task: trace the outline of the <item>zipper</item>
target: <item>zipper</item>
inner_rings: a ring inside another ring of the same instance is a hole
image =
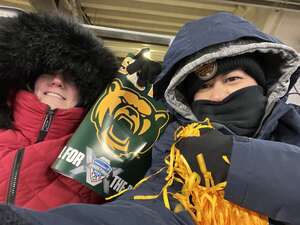
[[[36,142],[37,143],[43,140],[46,136],[50,127],[55,113],[55,109],[52,109],[49,107],[46,113],[43,123],[42,128],[41,128],[37,139]]]
[[[12,170],[9,182],[8,188],[8,192],[6,200],[7,205],[8,204],[14,204],[15,202],[17,187],[20,170],[21,165],[24,153],[24,148],[22,148],[18,150],[14,159]],[[52,123],[53,118],[55,113],[55,110],[53,110],[49,107],[46,113],[43,123],[42,127],[40,130],[36,143],[41,141],[45,138]]]
[[[17,185],[21,164],[23,158],[24,152],[24,148],[22,148],[18,150],[14,159],[14,161],[8,187],[8,192],[6,202],[8,204],[14,204],[16,195]]]

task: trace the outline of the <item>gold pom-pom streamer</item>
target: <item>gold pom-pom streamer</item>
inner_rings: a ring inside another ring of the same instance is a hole
[[[200,185],[201,180],[201,176],[192,170],[184,157],[176,147],[175,144],[183,138],[194,136],[201,136],[201,129],[206,128],[213,128],[208,119],[206,120],[200,123],[193,123],[178,130],[175,135],[176,139],[175,143],[171,146],[170,153],[165,160],[167,167],[166,183],[159,194],[148,196],[135,196],[134,199],[139,200],[151,199],[158,198],[161,194],[166,208],[172,210],[176,213],[186,209],[194,220],[195,224],[204,225],[267,225],[268,221],[267,217],[247,209],[243,208],[224,199],[224,190],[227,181],[215,184],[211,173],[207,168],[205,164],[205,159],[202,153],[197,156],[197,160],[202,175],[204,179],[205,186]],[[178,182],[182,184],[181,191],[174,193],[168,191],[168,189],[174,182]],[[171,209],[169,199],[170,195],[181,203],[176,205],[174,209]],[[230,163],[227,157],[223,156],[224,163]],[[156,174],[160,172],[159,170]],[[143,182],[142,180],[139,184]]]

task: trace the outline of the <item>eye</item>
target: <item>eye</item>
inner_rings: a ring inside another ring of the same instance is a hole
[[[230,82],[232,82],[242,79],[241,77],[237,76],[233,76],[225,78],[225,83]]]
[[[75,77],[70,74],[66,73],[64,75],[63,73],[63,78],[65,82],[66,82],[70,85],[72,86],[76,86],[76,82],[74,78]]]
[[[54,76],[51,74],[43,74],[38,77],[40,78],[46,79],[50,79]]]
[[[65,81],[67,85],[71,86],[72,87],[77,87],[76,82],[73,80],[67,80],[69,81]]]
[[[203,84],[200,86],[200,89],[207,89],[213,86],[212,85],[212,84],[207,82]]]

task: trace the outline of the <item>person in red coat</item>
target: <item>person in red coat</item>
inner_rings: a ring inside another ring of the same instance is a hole
[[[45,210],[68,203],[100,203],[104,200],[91,190],[79,183],[52,170],[51,166],[84,117],[86,113],[113,77],[117,71],[118,63],[112,52],[104,47],[100,41],[84,27],[70,20],[58,15],[53,15],[29,13],[21,13],[16,17],[0,19],[0,174],[0,202],[37,210]]]

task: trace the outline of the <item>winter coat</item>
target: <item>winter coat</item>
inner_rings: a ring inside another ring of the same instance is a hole
[[[180,90],[180,85],[182,81],[196,66],[219,58],[228,57],[248,53],[254,53],[264,68],[266,76],[268,102],[266,108],[264,117],[255,137],[251,138],[234,135],[230,169],[227,178],[228,185],[225,190],[225,198],[241,206],[268,216],[269,218],[291,224],[300,224],[300,217],[298,213],[300,209],[300,196],[296,189],[298,185],[288,185],[291,180],[296,183],[300,183],[300,175],[297,171],[300,158],[300,106],[285,104],[288,91],[299,77],[299,57],[296,51],[280,42],[274,38],[259,31],[255,27],[244,20],[226,13],[219,14],[186,24],[177,34],[164,60],[164,69],[159,78],[158,90],[165,90],[163,94],[167,103],[178,119],[171,130],[167,138],[167,132],[153,150],[154,154],[168,149],[172,142],[174,131],[179,124],[196,120],[189,106],[182,97]],[[213,124],[223,132],[229,132],[222,124]],[[153,160],[158,157],[153,156]]]
[[[0,201],[24,207],[39,210],[45,210],[68,203],[93,203],[100,202],[99,197],[90,190],[79,183],[57,173],[50,168],[52,164],[85,115],[85,110],[79,107],[65,110],[50,110],[47,105],[40,102],[33,93],[25,91],[19,91],[16,96],[13,106],[14,129],[4,129],[0,130]]]
[[[243,19],[227,13],[220,13],[185,25],[177,34],[165,57],[163,70],[158,79],[157,86],[171,111],[176,117],[177,121],[170,124],[153,149],[152,165],[147,174],[149,176],[165,166],[164,158],[169,154],[170,147],[174,140],[174,132],[179,125],[196,120],[189,106],[184,102],[178,86],[185,77],[195,66],[217,58],[236,55],[248,52],[255,52],[265,65],[268,88],[268,102],[265,115],[255,138],[251,138],[234,135],[231,157],[231,163],[227,179],[228,183],[225,190],[225,198],[241,206],[268,216],[272,225],[279,224],[300,224],[300,197],[298,189],[300,185],[300,173],[298,167],[300,160],[300,111],[299,107],[285,103],[286,97],[289,90],[299,77],[299,57],[293,49],[281,43],[276,39],[261,32],[254,26]],[[173,225],[191,225],[195,223],[186,211],[176,213],[166,208],[161,197],[150,200],[133,200],[134,196],[156,195],[160,193],[165,182],[165,170],[153,176],[133,190],[126,193],[118,199],[110,203],[99,206],[91,205],[69,205],[43,213],[28,211],[13,207],[14,212],[33,224],[50,225],[54,220],[56,225],[102,224],[121,225],[125,224],[148,225],[152,224]],[[223,132],[225,128],[219,124],[214,125]],[[171,208],[176,204],[176,200],[171,198]],[[198,53],[193,57],[186,61],[187,57]],[[169,191],[176,191],[176,185]]]

